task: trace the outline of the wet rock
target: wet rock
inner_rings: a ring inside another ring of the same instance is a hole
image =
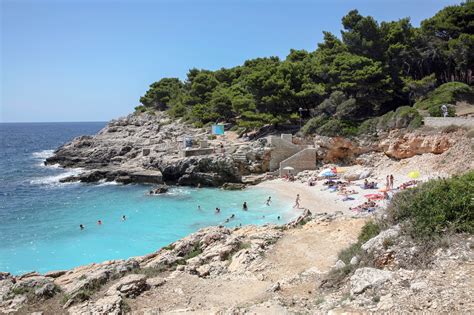
[[[245,188],[246,186],[245,184],[239,183],[224,183],[222,186],[223,189],[226,190],[241,190]]]
[[[150,191],[150,194],[162,194],[168,192],[169,188],[166,184],[162,184],[164,185],[160,185],[156,187]]]

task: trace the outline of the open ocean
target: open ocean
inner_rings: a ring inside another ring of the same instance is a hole
[[[77,136],[96,134],[106,123],[89,123],[14,123],[0,124],[0,271],[19,274],[35,270],[39,272],[70,268],[89,263],[148,254],[205,226],[221,224],[233,213],[237,217],[224,225],[282,223],[294,218],[298,214],[291,210],[291,205],[261,188],[253,188],[243,191],[228,191],[206,188],[199,189],[180,187],[172,188],[169,193],[158,196],[146,195],[151,186],[139,185],[121,185],[113,183],[86,184],[80,183],[59,183],[60,179],[79,171],[43,165],[44,159],[52,154],[55,148]],[[245,200],[249,205],[249,212],[241,211],[241,205]],[[265,201],[271,194],[273,202],[271,206],[266,206]],[[213,213],[216,206],[221,208],[221,214]],[[97,220],[103,220],[103,225],[96,225]],[[86,228],[81,231],[78,224],[83,224]],[[126,221],[121,220],[122,215],[127,217]],[[203,210],[196,209],[199,204]],[[283,217],[278,222],[277,216]]]

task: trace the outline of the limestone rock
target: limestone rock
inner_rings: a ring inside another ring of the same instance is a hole
[[[92,301],[88,301],[72,307],[68,309],[69,314],[78,315],[103,314],[107,314],[118,315],[122,313],[122,298],[118,295],[107,296],[103,297],[94,302]]]
[[[335,265],[334,268],[338,270],[343,268],[347,265],[341,260],[338,260]]]
[[[116,283],[109,288],[106,295],[114,295],[118,294],[124,297],[134,297],[138,295],[142,292],[147,289],[146,276],[139,274],[132,274],[127,276],[126,276],[121,279]]]
[[[351,291],[352,294],[360,294],[369,287],[373,288],[378,286],[389,280],[393,278],[393,273],[389,271],[381,270],[373,268],[366,267],[357,269],[350,279]]]
[[[369,240],[361,246],[362,249],[369,253],[371,253],[375,251],[379,251],[383,250],[384,242],[390,238],[394,238],[398,236],[400,232],[400,228],[399,226],[395,226],[391,228],[381,232],[376,236]]]

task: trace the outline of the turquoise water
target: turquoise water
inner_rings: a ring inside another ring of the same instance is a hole
[[[70,183],[62,184],[58,180],[75,171],[42,166],[42,162],[58,144],[84,133],[94,133],[104,124],[94,125],[46,124],[41,126],[25,124],[0,124],[2,135],[2,146],[0,170],[0,270],[18,274],[34,270],[41,272],[70,268],[89,263],[148,254],[203,227],[221,224],[228,226],[285,222],[297,216],[289,203],[279,199],[269,191],[257,188],[240,191],[224,191],[220,189],[173,187],[168,194],[151,196],[147,194],[151,186],[137,185],[118,185],[113,183],[91,184]],[[249,211],[242,211],[241,206],[245,200],[249,206]],[[269,195],[274,201],[269,207],[264,204]],[[234,213],[236,218],[227,223],[223,222]],[[221,208],[221,213],[215,214],[215,207]],[[83,224],[86,228],[82,231],[78,224]],[[97,226],[97,220],[101,220],[103,224]],[[121,220],[122,215],[126,216],[126,221]],[[281,216],[280,222],[276,216]]]

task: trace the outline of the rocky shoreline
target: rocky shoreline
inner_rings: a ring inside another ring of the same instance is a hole
[[[355,240],[366,219],[349,218],[341,214],[314,214],[307,211],[297,219],[285,225],[248,226],[235,228],[215,227],[204,228],[149,255],[82,266],[69,270],[48,272],[42,275],[34,272],[19,276],[0,273],[0,313],[30,314],[38,311],[42,314],[63,314],[185,313],[224,313],[235,314],[256,313],[262,314],[331,312],[335,313],[358,312],[403,312],[415,310],[433,312],[469,312],[474,308],[472,278],[473,265],[472,236],[460,235],[452,238],[449,245],[424,258],[425,268],[411,261],[426,249],[400,234],[397,226],[389,228],[362,245],[362,249],[373,259],[374,268],[361,264],[357,255],[350,260],[355,270],[352,276],[338,283],[332,279],[334,273],[347,267],[340,261],[336,261],[337,253]]]
[[[112,181],[127,184],[131,183],[170,184],[194,186],[208,186],[219,187],[227,183],[257,183],[265,174],[272,173],[270,166],[275,147],[270,144],[267,138],[252,140],[240,138],[234,132],[229,132],[225,139],[214,139],[207,128],[195,128],[180,121],[172,121],[166,114],[158,112],[154,114],[133,114],[110,122],[96,135],[78,137],[57,149],[52,157],[46,158],[45,165],[59,164],[63,168],[79,168],[83,170],[80,174],[63,179],[64,182],[75,181],[87,182]],[[430,153],[439,154],[444,152],[454,145],[462,135],[462,131],[451,133],[409,132],[405,130],[397,130],[380,134],[375,137],[367,137],[352,139],[317,136],[292,139],[295,145],[315,147],[318,164],[335,163],[342,165],[366,164],[373,153],[382,153],[393,159],[404,159],[420,154]],[[183,147],[184,139],[191,136],[206,143],[204,150],[207,154],[186,156]],[[262,176],[257,180],[253,180],[252,176]]]

